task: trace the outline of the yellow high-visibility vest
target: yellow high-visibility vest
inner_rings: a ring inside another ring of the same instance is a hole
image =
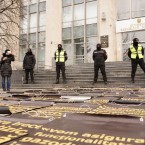
[[[56,50],[56,62],[65,62],[65,58],[64,53],[66,51],[62,50],[61,50],[59,54],[58,50]]]
[[[137,59],[136,58],[138,54],[139,59],[143,58],[142,51],[142,47],[139,43],[137,51],[132,44],[130,47],[131,55],[132,60],[133,59]]]

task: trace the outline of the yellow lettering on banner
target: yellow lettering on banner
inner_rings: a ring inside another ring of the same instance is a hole
[[[3,136],[1,136],[0,139],[0,143],[3,143],[8,141],[12,139],[11,138]]]
[[[87,143],[92,143],[94,141],[92,139],[88,139],[83,142]]]
[[[134,138],[127,138],[127,142],[131,142],[135,140]]]
[[[78,135],[78,132],[71,132],[67,131],[67,132],[63,130],[60,130],[50,129],[50,132],[53,133],[63,134],[74,135]]]
[[[104,140],[107,141],[113,141],[115,137],[113,136],[105,136]]]
[[[3,125],[7,125],[12,123],[9,121],[4,121],[0,120],[0,123]]]
[[[97,134],[94,134],[90,137],[93,138],[99,138],[101,136]],[[104,137],[104,136],[103,135],[103,137]]]
[[[91,137],[91,134],[86,133],[81,135],[84,137]]]
[[[145,140],[143,139],[137,139],[133,142],[138,143],[145,143]]]
[[[116,137],[116,141],[121,141],[125,142],[126,138],[124,137]]]
[[[20,145],[22,144],[18,144],[16,140],[15,142],[8,144],[11,145]]]
[[[24,123],[18,122],[15,123],[11,125],[17,126],[26,127],[32,129],[30,128],[39,129],[43,126],[42,125],[32,124],[30,124]]]
[[[105,141],[101,144],[104,145],[109,145],[109,142],[107,141]]]
[[[24,142],[29,142],[34,139],[31,137],[26,137],[24,138],[23,138],[19,141]]]

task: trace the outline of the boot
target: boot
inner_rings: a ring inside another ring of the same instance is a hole
[[[59,79],[57,79],[56,82],[56,84],[59,84]]]
[[[35,83],[34,80],[31,80],[31,83],[34,84]]]
[[[92,86],[93,85],[98,82],[96,80],[92,82]]]
[[[63,82],[63,84],[66,84],[66,79],[64,79]]]
[[[28,84],[28,80],[27,79],[24,83],[24,84]]]
[[[134,79],[132,79],[132,83],[135,83]]]

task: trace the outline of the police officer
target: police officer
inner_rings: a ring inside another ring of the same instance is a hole
[[[56,84],[59,84],[60,70],[62,71],[63,82],[65,85],[66,81],[65,68],[65,61],[68,59],[66,51],[64,50],[63,49],[61,44],[58,44],[58,48],[55,53],[54,56],[56,63],[56,74],[57,72],[56,80]]]
[[[94,50],[93,54],[92,58],[93,56],[94,64],[94,79],[93,84],[97,82],[99,69],[100,69],[103,77],[104,83],[107,84],[107,79],[105,69],[105,62],[107,59],[107,54],[105,50],[101,49],[101,45],[99,42],[96,46],[96,50]]]
[[[29,74],[30,72],[31,79],[31,83],[34,83],[34,79],[33,70],[35,66],[36,62],[36,60],[34,54],[33,54],[31,49],[28,49],[28,50],[24,57],[23,64],[23,69],[25,69],[25,82],[23,83],[28,84]]]
[[[133,44],[131,44],[130,48],[128,50],[128,56],[131,60],[132,69],[131,74],[132,83],[133,83],[135,82],[134,77],[135,79],[135,75],[137,68],[138,63],[144,72],[145,72],[145,66],[143,56],[144,58],[143,54],[144,56],[144,50],[142,45],[140,43],[139,45],[139,40],[138,38],[134,38],[133,40]]]

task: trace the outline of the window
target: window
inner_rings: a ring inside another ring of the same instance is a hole
[[[64,28],[62,32],[62,37],[63,41],[65,39],[70,39],[72,37],[72,33],[70,32],[72,32],[71,28]]]
[[[38,34],[39,38],[39,42],[45,42],[45,31],[39,32],[39,36]]]
[[[94,1],[86,3],[86,20],[87,22],[85,23],[90,24],[98,22],[97,21],[97,1]]]
[[[117,0],[117,8],[118,12],[117,10],[117,16],[118,20],[125,19],[129,19],[130,17],[130,0]]]
[[[139,0],[141,1],[133,0],[132,1],[132,18],[145,16],[145,0]]]
[[[63,0],[62,4],[63,2],[63,6],[67,6],[72,4],[72,0]]]
[[[78,27],[74,27],[74,38],[79,38],[84,37],[84,26],[76,26]]]
[[[45,30],[46,20],[46,12],[44,11],[45,12],[40,12],[39,15],[39,31],[44,31]]]
[[[29,13],[35,13],[37,10],[37,5],[35,4],[33,4],[29,6]]]
[[[29,36],[29,43],[36,43],[36,33],[30,33]]]
[[[44,2],[40,2],[39,5],[39,11],[45,11],[46,9],[46,1]]]
[[[86,25],[86,36],[96,36],[97,34],[97,24],[88,24],[90,25]]]
[[[85,17],[84,12],[84,4],[78,4],[80,5],[75,5],[74,8],[74,25],[77,26],[84,25],[84,15]]]
[[[37,13],[33,13],[35,14],[31,14],[30,17],[30,32],[36,32],[37,22]]]

